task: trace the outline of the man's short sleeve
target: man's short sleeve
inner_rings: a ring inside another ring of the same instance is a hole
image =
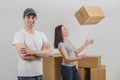
[[[41,33],[43,37],[43,42],[47,42],[48,41],[47,36],[43,33]]]
[[[15,45],[17,43],[24,43],[24,37],[21,33],[20,35],[20,32],[16,32],[13,39],[13,43],[11,44]]]

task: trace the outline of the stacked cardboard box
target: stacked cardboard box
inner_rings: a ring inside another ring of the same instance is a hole
[[[62,61],[62,57],[61,54],[54,54],[54,56],[52,57],[44,58],[43,61],[43,68],[44,80],[63,80],[61,74],[60,70],[60,66]],[[75,66],[78,68],[78,65]]]
[[[88,56],[87,58],[79,60],[77,65],[76,65],[82,79],[83,80],[106,80],[106,70],[105,65],[101,65],[101,56]],[[43,59],[43,68],[44,80],[62,80],[62,77],[60,71],[60,67],[62,60],[62,56],[60,54],[56,54],[52,57],[46,58]]]
[[[60,71],[60,65],[62,61],[62,56],[60,54],[56,54],[52,57],[44,58],[43,61],[43,68],[44,80],[62,80],[62,77]]]
[[[91,70],[90,74],[91,80],[106,80],[106,70],[105,65],[100,65],[102,66],[97,68],[93,68],[89,69]]]
[[[87,80],[85,79],[86,77],[85,78],[86,73],[84,68],[79,67],[78,70],[78,71],[80,75],[82,80]]]
[[[91,68],[92,67],[100,67],[101,65],[101,56],[88,56],[87,58],[83,59],[82,58],[79,62],[78,60],[78,66],[81,67]]]
[[[75,16],[80,24],[82,25],[95,24],[96,24],[102,20],[105,16],[103,12],[99,6],[84,6],[80,8],[75,14]]]
[[[101,56],[88,56],[87,58],[79,60],[78,63],[78,70],[82,79],[83,80],[106,80],[106,69],[105,65],[101,65]]]

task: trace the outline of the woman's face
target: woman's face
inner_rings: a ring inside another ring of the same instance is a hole
[[[68,31],[66,27],[62,26],[62,35],[64,36],[68,36]]]

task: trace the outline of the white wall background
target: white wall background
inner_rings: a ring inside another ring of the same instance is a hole
[[[54,36],[54,27],[60,24],[64,24],[68,29],[70,33],[69,37],[75,46],[78,47],[82,45],[87,38],[92,38],[95,40],[94,44],[86,48],[82,53],[85,53],[89,55],[101,55],[102,59],[102,64],[105,64],[107,69],[107,80],[120,80],[120,30],[120,7],[119,0],[28,0],[0,0],[0,80],[16,80],[17,72],[17,57],[14,49],[12,46],[12,41],[14,33],[20,29],[24,26],[22,19],[22,15],[24,10],[29,7],[30,7],[34,8],[37,12],[38,16],[38,20],[36,25],[38,30],[42,31],[47,35],[49,40],[50,40],[51,44],[53,44]],[[96,5],[101,7],[104,12],[106,16],[101,22],[95,25],[89,25],[83,26],[78,23],[74,15],[77,10],[84,5]]]

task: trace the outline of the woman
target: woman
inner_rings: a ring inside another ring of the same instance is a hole
[[[89,45],[93,43],[93,40],[86,40],[86,41],[83,46],[78,49],[75,49],[75,48],[69,40],[68,37],[68,31],[65,27],[64,25],[60,25],[56,27],[55,30],[55,34],[54,47],[59,49],[59,51],[63,57],[63,60],[61,64],[61,72],[63,79],[64,80],[81,80],[81,78],[77,70],[75,64],[76,66],[76,61],[80,60],[81,59],[86,57],[86,55],[82,55],[77,57],[75,55],[79,53]]]

